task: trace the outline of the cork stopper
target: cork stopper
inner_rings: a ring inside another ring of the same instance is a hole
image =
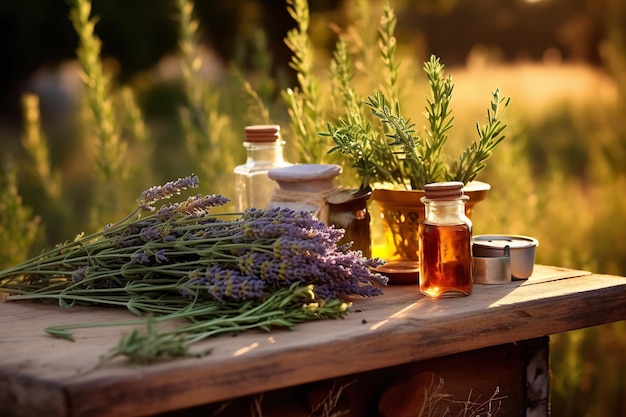
[[[426,198],[430,200],[454,200],[463,197],[463,182],[457,181],[451,181],[449,182],[441,182],[426,184],[424,188]]]
[[[280,140],[280,125],[252,125],[244,128],[245,138],[245,142],[264,143],[275,142]]]

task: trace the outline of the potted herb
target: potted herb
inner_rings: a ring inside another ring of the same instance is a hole
[[[327,131],[319,134],[332,138],[333,144],[328,153],[339,153],[349,162],[363,189],[373,189],[373,199],[380,203],[388,248],[394,247],[394,253],[388,254],[387,259],[417,260],[417,238],[404,232],[415,232],[423,216],[423,207],[420,201],[423,186],[428,183],[444,181],[461,181],[467,185],[466,193],[471,197],[466,207],[470,216],[474,204],[484,198],[490,185],[474,181],[499,143],[505,138],[504,133],[506,126],[500,118],[510,99],[501,97],[497,89],[494,93],[487,112],[486,125],[476,124],[478,137],[451,163],[444,146],[452,129],[454,119],[450,105],[454,86],[450,76],[444,76],[444,66],[434,54],[424,65],[431,95],[426,101],[425,112],[427,123],[423,133],[419,133],[409,118],[402,116],[399,102],[389,102],[384,93],[377,91],[364,102],[373,117],[355,113],[354,108],[335,123],[328,122]],[[407,191],[401,194],[398,190]]]

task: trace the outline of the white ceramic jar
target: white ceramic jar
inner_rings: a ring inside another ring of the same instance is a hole
[[[326,197],[334,190],[333,181],[343,171],[339,165],[331,164],[299,164],[285,167],[275,168],[268,171],[268,177],[278,183],[279,189],[275,191],[271,198],[268,208],[273,208],[277,207],[290,208],[294,210],[311,212],[323,221],[327,220],[327,204]],[[323,217],[326,212],[326,219]]]

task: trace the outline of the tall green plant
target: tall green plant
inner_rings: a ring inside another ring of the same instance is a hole
[[[287,105],[288,111],[291,121],[292,134],[295,138],[299,153],[300,162],[309,163],[318,163],[324,161],[325,151],[323,141],[317,134],[323,126],[324,116],[320,88],[320,81],[314,70],[314,49],[308,33],[310,21],[309,8],[307,0],[287,0],[287,9],[291,17],[296,21],[297,27],[288,32],[285,39],[285,43],[293,53],[289,66],[296,71],[299,88],[288,88],[281,93]]]
[[[7,242],[0,251],[0,270],[20,262],[27,258],[31,249],[36,242],[38,235],[38,225],[41,219],[33,214],[33,209],[24,205],[17,186],[17,171],[8,159],[1,160],[0,172],[0,241]]]
[[[55,170],[51,167],[50,160],[48,143],[41,127],[41,122],[39,104],[39,97],[34,94],[25,94],[22,98],[22,104],[24,123],[24,128],[21,141],[24,149],[29,158],[29,167],[32,175],[39,184],[47,198],[55,205],[59,204],[61,200],[62,178],[60,172]]]
[[[85,97],[89,111],[86,115],[85,125],[88,142],[94,150],[93,156],[97,170],[95,188],[99,191],[93,194],[95,203],[92,207],[92,225],[95,226],[103,223],[105,219],[123,213],[124,199],[120,194],[129,179],[126,161],[127,143],[121,138],[120,123],[116,114],[114,105],[111,76],[105,73],[101,59],[101,42],[94,30],[97,19],[91,16],[91,2],[87,0],[75,0],[70,7],[70,19],[79,38],[77,55],[81,70],[81,77],[84,87]]]
[[[192,170],[199,173],[208,184],[217,184],[224,176],[229,174],[235,163],[233,156],[239,154],[232,149],[236,144],[239,148],[241,141],[234,136],[230,118],[220,111],[221,98],[218,92],[206,79],[202,72],[203,59],[199,39],[199,23],[193,13],[193,2],[186,0],[175,0],[177,18],[179,25],[179,48],[181,56],[181,67],[186,98],[186,104],[180,111],[181,120],[187,151],[192,163]]]
[[[400,64],[396,58],[397,41],[395,36],[395,32],[397,24],[397,19],[394,11],[388,1],[383,4],[383,12],[378,30],[378,44],[380,55],[386,70],[386,76],[381,79],[381,88],[389,99],[393,101],[399,101],[398,91],[399,87],[399,70]]]

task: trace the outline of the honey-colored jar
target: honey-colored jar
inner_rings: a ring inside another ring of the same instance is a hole
[[[425,219],[420,223],[418,232],[420,273],[419,280],[420,292],[427,296],[436,298],[460,296],[466,296],[471,294],[473,288],[472,271],[472,222],[465,214],[465,202],[470,198],[463,194],[463,183],[454,181],[426,184],[424,188],[425,195],[421,200],[425,206]]]

